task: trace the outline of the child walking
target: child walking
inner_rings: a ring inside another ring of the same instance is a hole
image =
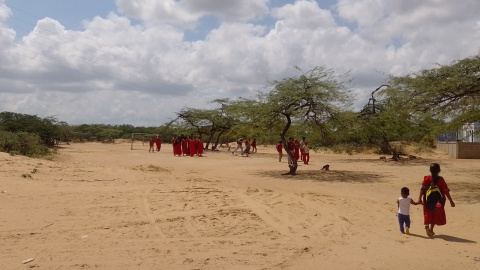
[[[406,186],[401,189],[401,197],[399,197],[397,201],[398,209],[398,220],[400,228],[400,230],[402,234],[404,233],[409,234],[410,222],[411,224],[409,212],[410,210],[410,204],[417,205],[415,201],[410,198],[408,198],[409,194],[409,190]],[[405,224],[405,229],[404,227]]]
[[[303,143],[302,152],[302,159],[304,162],[304,164],[308,165],[310,159],[309,154],[309,147],[307,142],[306,141]]]
[[[283,148],[282,141],[279,141],[277,145],[276,144],[276,149],[278,153],[279,161],[280,162],[281,162],[283,154],[283,150],[282,150]]]

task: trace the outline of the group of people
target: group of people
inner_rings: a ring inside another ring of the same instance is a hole
[[[160,136],[158,134],[156,137],[152,137],[149,142],[149,152],[155,153],[155,145],[158,153],[161,149],[161,145],[162,141]]]
[[[174,156],[192,156],[190,157],[197,156],[201,157],[203,156],[204,146],[203,142],[201,138],[195,138],[193,135],[189,137],[185,136],[182,133],[180,136],[171,138],[171,142],[173,147],[173,152]]]
[[[257,143],[256,138],[253,138],[252,142],[248,137],[244,139],[244,137],[240,137],[236,142],[236,147],[234,151],[232,151],[232,155],[234,155],[237,150],[240,150],[240,152],[243,156],[244,154],[248,156],[251,153],[256,153],[257,151]],[[230,151],[230,147],[228,141],[227,142],[227,148],[228,146]],[[245,144],[245,149],[243,149],[243,144]]]
[[[295,160],[298,161],[299,159],[304,162],[304,164],[308,165],[310,160],[309,151],[309,147],[308,142],[307,142],[305,137],[304,136],[300,142],[299,143],[298,139],[295,139],[291,136],[287,142],[287,151],[291,152]],[[279,158],[279,162],[281,162],[283,155],[283,146],[282,141],[279,141],[279,142],[276,147],[278,154]],[[290,155],[287,154],[289,164],[291,164],[294,162],[291,159]]]
[[[428,237],[433,238],[435,234],[433,230],[436,225],[445,225],[446,223],[445,204],[447,199],[449,200],[451,207],[456,207],[450,195],[450,191],[443,177],[439,175],[440,171],[440,165],[436,163],[432,163],[430,166],[430,175],[425,176],[420,191],[418,201],[408,198],[409,194],[409,190],[406,186],[401,189],[401,197],[399,197],[397,201],[398,209],[398,220],[401,233],[409,234],[409,230],[411,221],[409,212],[411,203],[414,205],[423,204],[423,210],[425,230]],[[430,197],[434,197],[435,192],[439,194],[438,197],[431,201]]]

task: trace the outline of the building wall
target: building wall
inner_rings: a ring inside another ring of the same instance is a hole
[[[447,153],[451,157],[457,159],[480,159],[480,143],[457,142],[437,142],[437,149],[441,150]]]

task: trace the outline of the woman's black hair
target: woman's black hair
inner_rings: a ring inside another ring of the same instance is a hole
[[[430,170],[432,177],[432,184],[436,186],[439,179],[439,174],[441,170],[440,167],[441,166],[437,163],[431,163],[430,166]]]

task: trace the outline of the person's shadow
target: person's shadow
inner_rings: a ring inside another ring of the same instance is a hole
[[[439,238],[444,240],[445,241],[451,242],[468,243],[478,243],[475,241],[466,239],[453,236],[440,234],[441,235],[435,235],[434,238]]]
[[[417,234],[411,233],[409,234],[408,235],[408,236],[419,237],[419,238],[430,239],[429,237]]]
[[[412,233],[410,233],[409,236],[417,237],[425,239],[434,239],[438,238],[443,240],[446,241],[450,242],[469,243],[478,243],[475,241],[466,239],[448,235],[435,235],[434,238],[430,238],[426,236]]]

